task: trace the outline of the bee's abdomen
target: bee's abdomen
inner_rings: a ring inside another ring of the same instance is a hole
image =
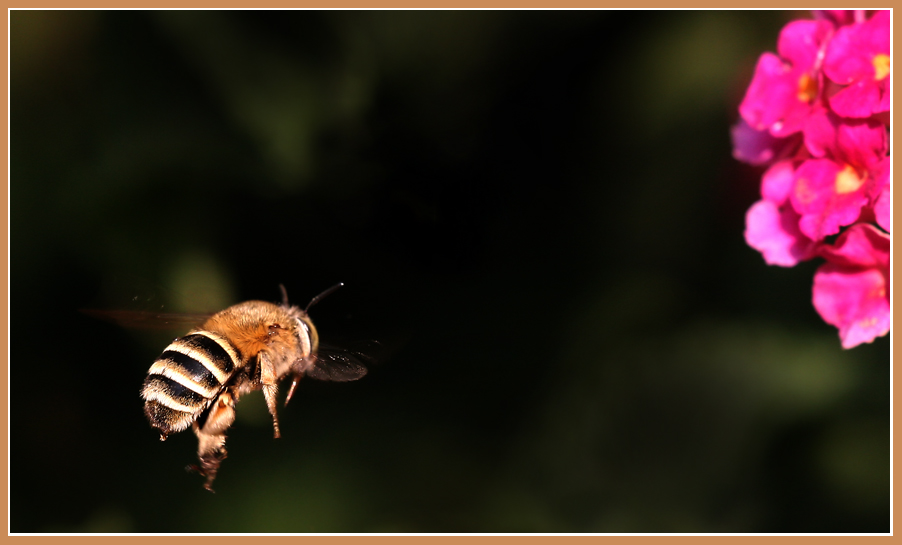
[[[200,331],[175,340],[166,349],[150,368],[142,390],[142,396],[145,400],[145,413],[152,425],[162,431],[164,435],[186,429],[220,392],[241,361],[237,350],[223,337],[207,331]]]

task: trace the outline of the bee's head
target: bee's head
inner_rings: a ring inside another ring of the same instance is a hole
[[[297,330],[298,340],[302,346],[309,349],[309,354],[315,354],[319,345],[319,340],[317,330],[308,314],[309,308],[339,288],[343,286],[343,283],[338,283],[314,297],[302,311],[299,307],[289,306],[287,292],[284,286],[280,284],[280,288],[283,296],[283,306],[289,309],[290,314],[297,320]]]

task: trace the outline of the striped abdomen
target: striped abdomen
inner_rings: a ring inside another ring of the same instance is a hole
[[[200,331],[174,340],[152,365],[142,388],[142,396],[145,400],[145,412],[151,424],[162,432],[162,437],[188,428],[219,394],[241,362],[238,352],[225,338],[207,331]]]

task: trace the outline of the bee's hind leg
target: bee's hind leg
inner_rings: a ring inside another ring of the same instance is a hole
[[[188,467],[189,470],[194,471],[206,477],[205,489],[213,492],[212,484],[215,479],[222,461],[228,456],[225,447],[226,436],[224,432],[230,427],[235,418],[235,397],[227,391],[221,394],[210,408],[202,425],[195,423],[193,428],[198,439],[198,457],[200,462],[199,466],[193,465]]]
[[[216,477],[220,464],[227,456],[227,452],[224,446],[212,451],[199,455],[200,465],[190,465],[185,468],[189,471],[198,473],[206,477],[206,481],[204,485],[205,489],[211,492],[215,492],[211,486]]]

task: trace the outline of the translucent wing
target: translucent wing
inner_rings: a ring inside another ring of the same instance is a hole
[[[367,368],[362,361],[372,359],[364,354],[345,350],[330,348],[321,348],[318,353],[316,363],[306,371],[306,376],[319,380],[343,382],[356,380],[367,374]]]
[[[80,309],[81,312],[90,316],[111,322],[123,327],[134,329],[155,330],[166,330],[178,327],[191,327],[198,326],[210,317],[213,313],[170,313],[147,311],[113,310]]]

